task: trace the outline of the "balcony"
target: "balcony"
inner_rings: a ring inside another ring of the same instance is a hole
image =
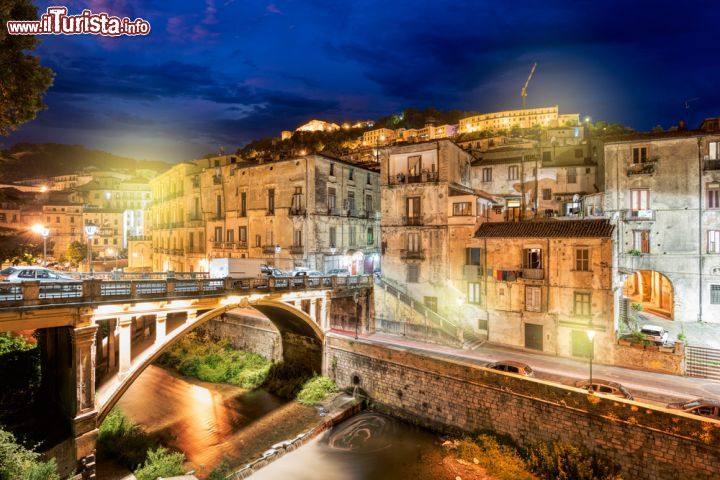
[[[714,159],[710,160],[704,160],[703,170],[707,171],[715,171],[720,170],[720,159]]]
[[[184,254],[184,250],[182,249],[170,249],[169,254],[172,255],[179,256],[183,256]]]
[[[290,207],[289,210],[288,215],[291,216],[305,216],[306,214],[306,209],[303,207]]]
[[[213,178],[213,184],[216,185],[221,185],[222,183],[222,177],[218,175],[215,175],[211,178]]]
[[[401,250],[400,255],[401,259],[406,260],[424,260],[425,256],[424,251],[418,250]]]
[[[655,210],[625,210],[624,220],[629,221],[655,221]]]
[[[522,268],[522,278],[526,279],[535,280],[542,280],[544,277],[544,273],[543,269],[539,268]]]
[[[406,184],[429,183],[438,181],[438,172],[425,172],[418,175],[410,175],[402,173],[398,174],[394,176],[390,176],[388,183],[391,185],[402,185]]]
[[[289,248],[291,256],[292,255],[303,255],[304,253],[304,246],[300,245],[293,245]]]
[[[262,253],[265,255],[275,255],[276,253],[276,246],[274,245],[266,245],[262,247]]]
[[[627,176],[646,175],[651,175],[655,172],[656,164],[655,160],[630,165],[627,170]]]
[[[422,226],[423,224],[423,218],[420,216],[409,216],[411,217],[404,216],[403,219],[403,225],[408,226]]]
[[[463,265],[463,279],[467,281],[476,281],[482,277],[483,269],[478,265]]]

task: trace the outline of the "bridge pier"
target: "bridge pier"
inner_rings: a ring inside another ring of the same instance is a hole
[[[156,329],[155,343],[159,345],[164,341],[166,335],[167,327],[167,313],[159,313],[155,315]]]
[[[119,329],[119,363],[118,376],[122,379],[129,371],[131,367],[131,352],[132,328],[133,316],[121,316],[118,321]]]
[[[74,413],[72,419],[72,431],[75,460],[82,468],[84,479],[95,479],[95,450],[98,433],[97,422],[98,413],[95,407],[95,374],[96,342],[98,325],[91,325],[83,327],[72,329],[70,333],[73,353],[72,358],[71,377],[75,387],[74,405],[67,405]]]

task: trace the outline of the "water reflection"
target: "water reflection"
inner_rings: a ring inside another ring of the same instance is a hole
[[[437,437],[430,433],[386,416],[375,413],[363,413],[340,424],[322,436],[294,452],[290,453],[252,475],[252,480],[273,480],[282,479],[305,480],[323,479],[342,480],[401,480],[434,479],[446,477],[442,468],[442,454]]]

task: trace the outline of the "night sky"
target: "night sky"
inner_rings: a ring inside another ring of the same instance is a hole
[[[149,20],[153,28],[149,37],[44,36],[38,54],[57,74],[46,99],[49,108],[2,142],[5,148],[18,141],[76,143],[134,157],[178,161],[217,151],[220,144],[229,152],[254,138],[277,135],[314,117],[336,120],[377,118],[411,106],[486,111],[521,107],[520,90],[534,61],[539,65],[528,91],[528,106],[560,105],[561,112],[574,112],[647,130],[659,124],[666,128],[684,117],[694,127],[705,117],[720,115],[720,8],[718,1],[492,1],[451,1],[233,0],[56,0],[36,2],[42,14],[48,5],[67,5],[72,15],[84,9]]]

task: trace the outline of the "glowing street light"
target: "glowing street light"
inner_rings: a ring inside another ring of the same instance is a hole
[[[589,361],[589,379],[590,387],[592,390],[592,368],[594,353],[594,340],[596,333],[594,330],[587,330],[586,333],[591,344],[591,347]]]
[[[41,235],[43,239],[43,267],[47,267],[47,237],[49,236],[50,230],[46,227],[40,224],[34,224],[31,229],[35,233]]]
[[[88,241],[88,252],[89,272],[92,277],[93,272],[92,255],[92,241],[94,236],[98,231],[98,226],[93,223],[87,223],[84,228]]]

